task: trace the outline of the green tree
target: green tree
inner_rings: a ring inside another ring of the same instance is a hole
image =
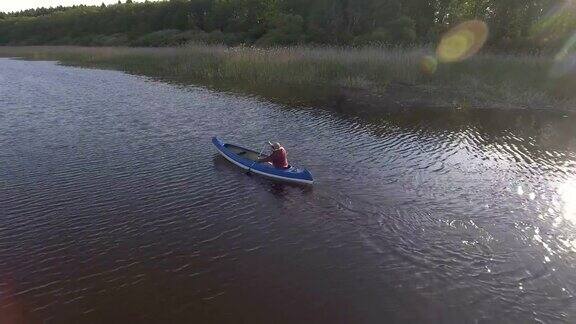
[[[292,45],[304,42],[304,20],[300,15],[286,14],[279,14],[271,24],[271,29],[258,40],[257,44],[262,45]]]
[[[134,2],[127,0],[114,5],[57,7],[31,9],[13,13],[0,13],[0,39],[3,44],[97,44],[125,42],[135,44],[138,39],[178,38],[182,42],[188,39],[212,39],[228,43],[287,44],[307,42],[319,44],[404,44],[418,42],[426,43],[436,41],[441,34],[459,22],[471,19],[480,19],[488,23],[490,30],[490,46],[507,48],[521,45],[525,48],[540,46],[544,48],[552,44],[562,44],[576,30],[576,11],[569,6],[551,16],[547,14],[553,6],[558,5],[558,0],[314,0],[172,0],[152,2]],[[165,36],[179,30],[178,35]],[[173,44],[171,40],[161,43]]]

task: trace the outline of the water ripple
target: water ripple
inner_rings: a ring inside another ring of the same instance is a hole
[[[25,62],[0,59],[2,74],[0,93],[0,285],[0,316],[15,310],[31,322],[162,322],[232,322],[231,318],[254,322],[393,322],[572,322],[576,316],[572,301],[576,283],[574,268],[576,210],[568,197],[576,191],[576,142],[572,118],[488,111],[466,112],[411,111],[372,120],[346,116],[314,108],[290,109],[253,98],[242,98],[198,88],[172,85],[116,72],[62,67],[49,62]],[[281,141],[288,149],[290,162],[310,168],[318,182],[313,189],[284,185],[247,175],[216,154],[209,141],[212,135],[257,149],[267,140]]]

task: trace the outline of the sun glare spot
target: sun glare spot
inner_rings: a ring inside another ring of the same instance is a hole
[[[486,41],[488,36],[488,28],[485,22],[477,20],[472,20],[460,24],[448,31],[442,38],[437,49],[437,56],[439,61],[445,63],[462,61],[474,55],[482,48]]]
[[[573,179],[559,186],[558,193],[563,203],[563,215],[564,219],[568,220],[575,224],[576,224],[576,179]]]

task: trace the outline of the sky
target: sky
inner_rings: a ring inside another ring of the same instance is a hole
[[[0,0],[0,12],[8,12],[17,11],[25,9],[35,8],[42,7],[55,7],[59,5],[66,6],[77,5],[81,4],[90,5],[99,5],[103,2],[107,4],[117,3],[119,0]],[[125,0],[121,1],[125,3]]]

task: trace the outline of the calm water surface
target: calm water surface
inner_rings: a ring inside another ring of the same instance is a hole
[[[445,112],[425,110],[388,115],[368,121],[315,108],[292,109],[257,100],[190,87],[179,87],[117,72],[62,67],[50,62],[29,62],[0,59],[0,323],[192,323],[223,322],[246,323],[383,323],[387,322],[486,323],[576,322],[576,117],[524,112]],[[258,149],[269,138],[285,144],[292,162],[311,169],[318,183],[311,189],[280,184],[245,174],[217,155],[209,140],[213,135]]]

